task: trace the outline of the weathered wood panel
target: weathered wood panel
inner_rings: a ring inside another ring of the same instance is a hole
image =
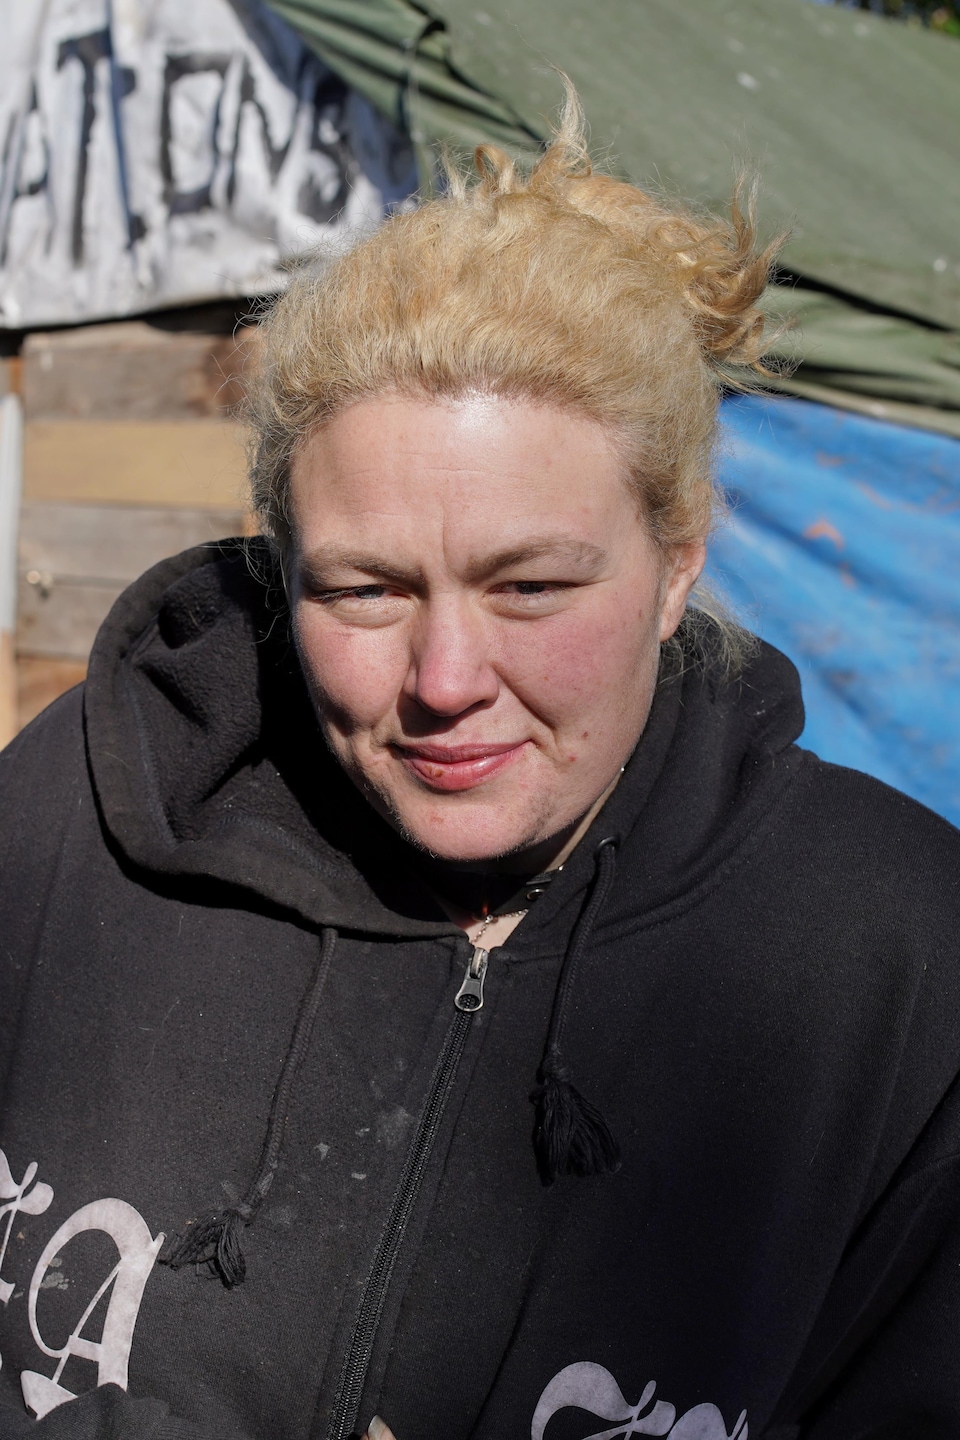
[[[215,420],[138,422],[134,421],[65,421],[27,422],[24,439],[24,494],[26,499],[214,508],[241,507],[245,504],[246,472],[244,445],[246,433],[240,425]]]
[[[21,573],[34,570],[51,573],[55,577],[83,582],[93,579],[128,583],[153,564],[192,545],[243,533],[244,515],[240,509],[195,510],[124,506],[47,504],[27,502],[21,508],[19,551]]]
[[[10,629],[0,629],[0,750],[15,736],[18,726],[17,675],[14,635]]]
[[[21,729],[63,693],[81,682],[86,677],[86,662],[19,656],[17,661],[18,681],[18,724]]]
[[[234,410],[243,397],[244,377],[251,364],[257,333],[255,327],[243,327],[236,336],[170,331],[139,321],[105,324],[27,336],[23,348],[23,393],[27,420],[71,419],[120,420],[184,419],[223,416]]]
[[[21,361],[20,356],[12,353],[8,354],[0,352],[0,397],[11,392],[20,394],[21,384]]]
[[[19,654],[37,657],[86,659],[98,629],[113,603],[124,587],[119,585],[78,584],[60,580],[47,590],[21,583],[17,638],[17,646]]]
[[[136,506],[60,505],[27,502],[22,506],[19,552],[17,651],[20,655],[85,661],[100,623],[123,588],[142,572],[165,557],[196,544],[242,533],[245,519],[241,510],[174,510]]]

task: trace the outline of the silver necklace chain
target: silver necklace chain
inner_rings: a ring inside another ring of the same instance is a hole
[[[505,919],[522,919],[526,914],[527,910],[520,910],[516,912],[507,912],[503,914],[491,914],[484,917],[479,930],[470,943],[476,948],[488,927],[498,920]]]

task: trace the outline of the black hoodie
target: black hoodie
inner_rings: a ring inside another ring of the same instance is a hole
[[[665,1434],[680,1440],[960,1436],[960,1022],[960,836],[942,820],[867,777],[823,764],[792,744],[803,722],[796,674],[766,645],[739,681],[724,683],[692,660],[663,677],[646,730],[620,784],[569,862],[489,965],[481,1009],[470,1015],[453,1005],[473,953],[463,934],[441,916],[401,841],[372,814],[326,750],[297,669],[282,604],[259,576],[265,553],[235,545],[194,551],[153,569],[121,598],[99,634],[86,687],[61,699],[0,756],[0,1355],[0,1440],[343,1440],[379,1412],[402,1440],[548,1440]],[[623,1154],[617,1173],[544,1181],[532,1141],[535,1085],[565,954],[596,890],[600,841],[615,840],[616,871],[570,980],[562,1055],[579,1090],[604,1113]],[[171,1242],[207,1214],[242,1203],[257,1175],[263,1200],[237,1222],[247,1278],[228,1289],[212,1265],[170,1267]]]

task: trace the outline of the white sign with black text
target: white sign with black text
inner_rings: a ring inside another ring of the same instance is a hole
[[[0,59],[0,328],[25,328],[119,316],[165,306],[277,291],[296,256],[372,224],[416,189],[415,159],[404,136],[345,84],[260,0],[21,0],[6,8]]]

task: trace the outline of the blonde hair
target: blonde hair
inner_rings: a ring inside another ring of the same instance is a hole
[[[627,477],[655,540],[663,550],[707,536],[722,505],[712,475],[720,385],[744,388],[751,371],[763,373],[764,317],[758,306],[778,243],[758,248],[751,204],[738,185],[728,222],[673,206],[637,188],[591,170],[578,101],[571,87],[555,138],[526,177],[498,148],[479,146],[473,184],[449,164],[447,193],[392,219],[324,269],[298,275],[264,322],[260,369],[248,406],[254,434],[251,473],[253,504],[265,531],[285,550],[290,538],[288,494],[291,462],[299,441],[355,401],[390,393],[453,397],[479,391],[572,409],[603,423],[620,440]]]

